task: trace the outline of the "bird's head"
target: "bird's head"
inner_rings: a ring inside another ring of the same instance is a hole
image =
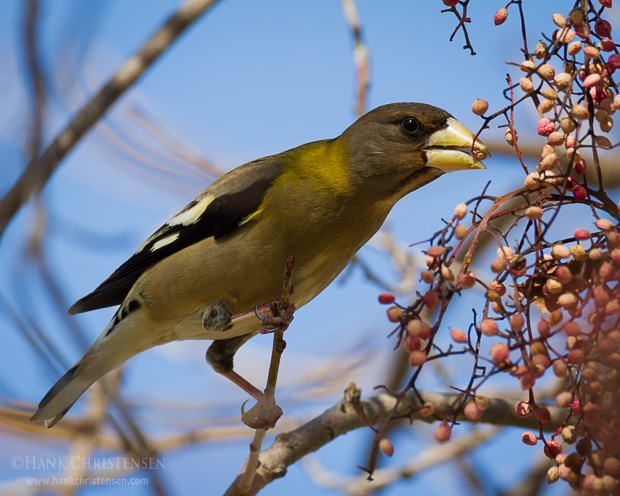
[[[434,106],[418,103],[396,103],[379,107],[362,116],[339,137],[348,149],[353,179],[370,194],[387,195],[397,199],[435,179],[445,172],[485,168],[481,162],[490,154],[482,142],[474,138],[473,134],[448,113]]]

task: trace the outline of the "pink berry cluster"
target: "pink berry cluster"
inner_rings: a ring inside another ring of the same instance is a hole
[[[557,13],[552,16],[552,21],[556,28],[551,36],[537,44],[535,48],[519,66],[526,75],[519,80],[519,87],[535,104],[540,117],[537,126],[537,133],[548,140],[540,155],[537,171],[574,172],[576,179],[571,185],[576,197],[583,197],[584,189],[578,187],[587,168],[580,149],[585,146],[607,150],[613,146],[608,136],[614,124],[612,116],[620,105],[620,96],[612,74],[620,67],[620,54],[612,36],[611,24],[602,17],[612,2],[602,2],[597,6],[591,1],[580,3],[567,16]],[[506,139],[512,146],[516,140],[508,129]]]

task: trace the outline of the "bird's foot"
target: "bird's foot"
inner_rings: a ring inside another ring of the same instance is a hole
[[[255,309],[255,315],[262,323],[259,329],[260,334],[265,334],[274,332],[278,330],[286,330],[294,319],[295,305],[291,302],[286,309],[282,310],[279,301],[274,301],[269,304],[266,313],[260,313],[258,305]],[[264,305],[261,309],[266,307]]]
[[[264,397],[258,400],[257,404],[253,406],[250,410],[245,411],[243,405],[241,410],[242,414],[241,418],[244,424],[253,429],[264,429],[266,430],[274,428],[277,422],[283,413],[282,409],[275,403],[266,408]]]

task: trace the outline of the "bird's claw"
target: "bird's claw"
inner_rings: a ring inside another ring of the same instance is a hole
[[[257,404],[247,411],[244,410],[245,402],[242,406],[241,411],[242,415],[241,419],[244,424],[253,429],[269,429],[274,428],[277,422],[283,413],[282,409],[277,405],[275,404],[267,411],[265,411],[263,401],[265,400],[259,400]]]
[[[273,301],[269,304],[260,306],[257,304],[254,310],[255,315],[262,323],[259,329],[260,334],[266,334],[275,332],[279,330],[286,330],[292,321],[295,308],[294,303],[289,303],[288,307],[284,310],[281,310],[280,301]],[[265,308],[269,310],[264,313],[260,313],[259,309]]]

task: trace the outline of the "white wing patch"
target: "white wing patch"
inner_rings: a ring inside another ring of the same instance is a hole
[[[207,195],[192,207],[174,216],[168,223],[168,225],[173,226],[181,224],[187,226],[196,222],[197,222],[204,211],[215,198],[211,195]]]
[[[177,240],[179,236],[179,232],[173,234],[163,238],[154,243],[152,247],[150,249],[151,252],[154,252],[159,249],[167,245],[172,243]]]

